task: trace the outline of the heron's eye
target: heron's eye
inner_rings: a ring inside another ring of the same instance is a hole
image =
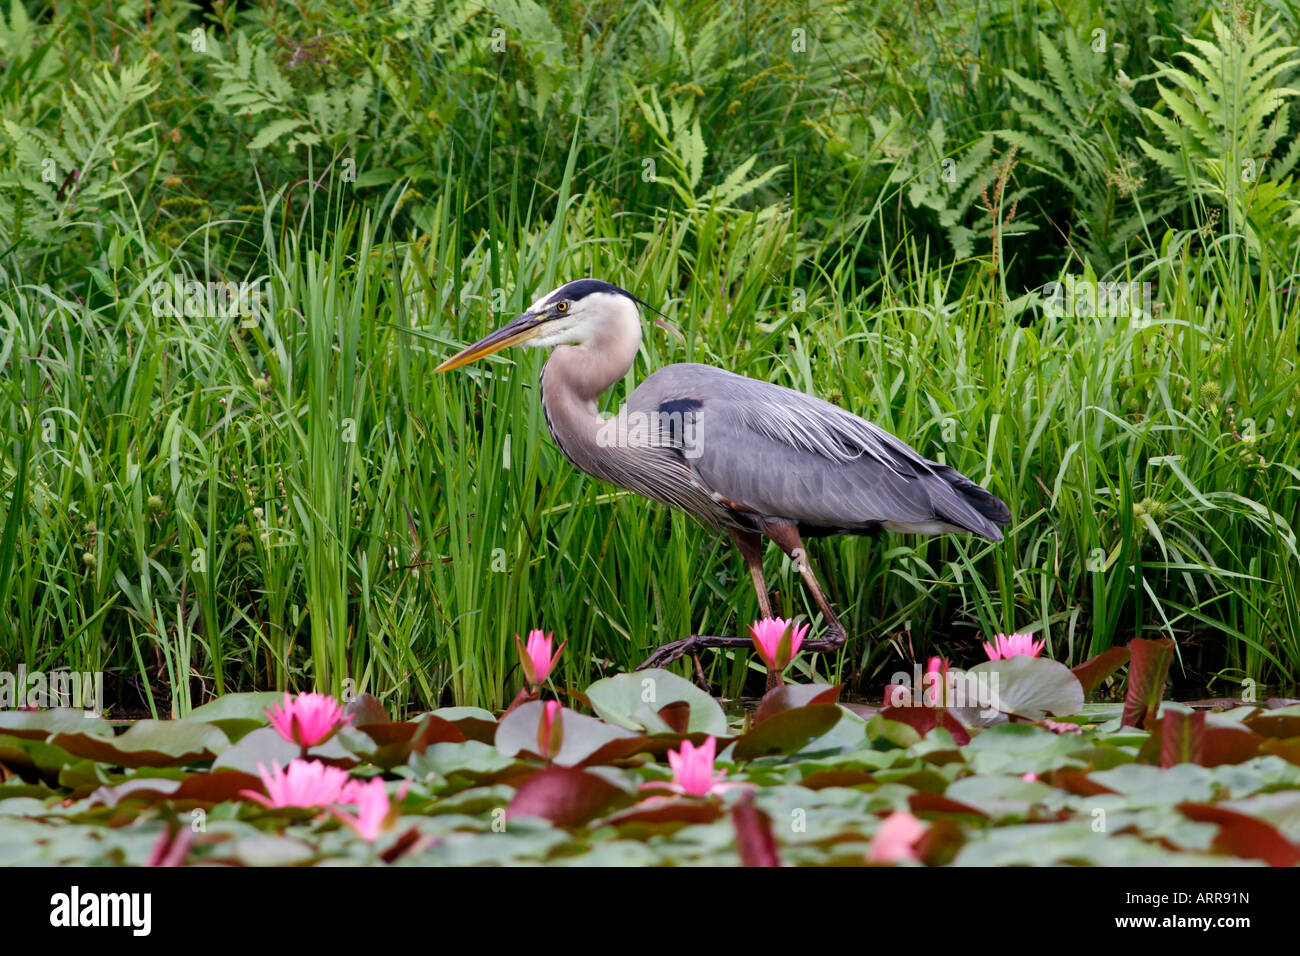
[[[568,311],[568,303],[562,301],[556,305],[556,311],[562,313]]]

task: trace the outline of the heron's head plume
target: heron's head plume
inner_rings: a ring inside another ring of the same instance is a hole
[[[564,344],[583,345],[609,337],[640,341],[640,319],[637,307],[646,303],[624,289],[599,279],[580,279],[566,283],[538,298],[523,314],[447,360],[434,371],[440,372],[454,369],[511,346],[551,347]]]

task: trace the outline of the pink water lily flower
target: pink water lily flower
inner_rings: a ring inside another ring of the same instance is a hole
[[[519,653],[521,665],[527,682],[534,686],[540,685],[548,678],[567,642],[562,643],[552,656],[553,633],[545,633],[538,628],[529,632],[526,644],[516,634],[515,639]]]
[[[993,643],[985,642],[983,646],[990,660],[1008,659],[1014,656],[1021,655],[1035,657],[1039,655],[1045,646],[1045,639],[1035,642],[1031,634],[1022,634],[1018,633],[1007,635],[999,633],[994,638]]]
[[[384,832],[392,828],[400,812],[399,806],[409,788],[409,781],[404,781],[395,794],[395,798],[390,800],[385,783],[382,778],[376,777],[368,781],[352,781],[345,789],[339,802],[354,805],[358,808],[358,813],[354,815],[338,807],[331,807],[330,812],[367,842],[373,842]]]
[[[1056,721],[1049,719],[1045,719],[1039,722],[1041,726],[1056,734],[1081,734],[1084,730],[1079,724],[1067,721]]]
[[[668,789],[681,794],[702,797],[722,792],[734,785],[720,783],[727,773],[724,769],[714,774],[714,766],[717,742],[715,737],[709,736],[698,748],[688,740],[683,740],[680,751],[668,750],[668,761],[673,773],[673,783],[667,785]]]
[[[926,831],[924,824],[911,814],[905,811],[896,811],[885,819],[877,829],[868,852],[868,859],[873,862],[882,863],[893,863],[919,859],[915,846]]]
[[[769,669],[779,671],[784,669],[798,653],[810,625],[805,623],[802,627],[795,627],[792,620],[787,620],[777,617],[756,620],[749,628],[755,647]],[[786,638],[787,630],[789,634],[788,642]]]
[[[304,750],[326,742],[345,724],[351,720],[351,715],[344,715],[342,706],[331,696],[318,693],[301,693],[292,698],[286,691],[282,705],[269,707],[266,712],[271,724],[286,740],[299,746]]]
[[[928,659],[923,684],[922,705],[929,707],[943,707],[947,705],[948,699],[948,683],[949,663],[946,658],[936,656]]]
[[[169,826],[162,831],[144,864],[145,867],[177,867],[183,865],[193,838],[193,831],[188,827],[178,827],[174,829]]]
[[[543,706],[542,718],[539,723],[538,734],[539,754],[550,761],[561,749],[563,738],[563,729],[562,706],[559,701],[549,700]]]
[[[266,795],[249,790],[241,790],[239,795],[274,809],[295,807],[304,808],[318,808],[341,802],[350,779],[347,771],[312,760],[294,759],[283,770],[277,761],[272,761],[270,771],[264,764],[258,763],[258,771],[266,790]]]

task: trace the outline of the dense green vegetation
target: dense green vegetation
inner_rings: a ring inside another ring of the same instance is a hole
[[[1145,730],[1131,723],[1127,705],[1091,704],[1065,721],[1042,721],[1042,706],[1078,706],[1080,686],[1056,661],[1020,657],[1002,662],[1004,702],[1016,715],[976,731],[935,707],[849,708],[835,704],[836,688],[805,684],[781,688],[745,717],[729,719],[717,701],[676,674],[652,670],[606,678],[586,688],[595,717],[535,699],[500,717],[473,707],[442,708],[407,722],[393,722],[374,698],[362,694],[348,705],[349,724],[304,748],[267,721],[283,694],[230,694],[198,707],[184,720],[135,720],[126,730],[76,711],[0,712],[0,747],[11,776],[0,782],[0,864],[106,866],[520,865],[639,866],[727,865],[1186,866],[1295,865],[1300,858],[1295,812],[1300,804],[1300,707],[1274,705],[1207,714],[1169,703]],[[340,787],[371,788],[369,814]],[[687,771],[673,761],[694,745],[705,749]],[[547,733],[539,733],[546,705],[553,705]],[[645,704],[647,683],[655,688],[653,706]],[[178,873],[165,886],[189,886]]]
[[[0,25],[0,669],[102,671],[118,712],[182,716],[217,693],[287,687],[375,693],[393,713],[450,702],[499,709],[519,684],[512,636],[540,626],[568,641],[560,683],[576,686],[636,665],[657,644],[690,633],[741,633],[758,608],[739,557],[690,521],[575,474],[546,434],[534,387],[543,356],[528,351],[435,379],[437,363],[564,279],[595,274],[664,309],[685,338],[650,331],[631,380],[670,361],[706,361],[818,394],[871,419],[996,491],[1015,515],[1005,543],[892,537],[815,542],[812,554],[855,639],[838,659],[798,665],[877,687],[905,660],[933,652],[974,662],[989,631],[1038,631],[1057,660],[1073,663],[1139,635],[1177,641],[1176,678],[1232,695],[1244,678],[1289,685],[1300,670],[1300,429],[1296,429],[1300,230],[1293,98],[1300,84],[1294,7],[1159,0],[1145,5],[1028,0],[910,5],[502,0],[215,5],[94,0],[28,8],[14,0]],[[780,614],[814,615],[796,574],[774,549],[767,563]],[[751,663],[745,654],[707,661],[722,692],[738,693]],[[1120,308],[1089,307],[1100,281],[1138,292]],[[225,285],[245,283],[244,316]]]

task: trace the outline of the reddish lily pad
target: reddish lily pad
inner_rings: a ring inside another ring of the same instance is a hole
[[[1208,767],[1243,763],[1257,756],[1261,745],[1267,739],[1245,728],[1221,727],[1207,727],[1203,748],[1202,765]]]
[[[942,774],[930,767],[903,766],[879,770],[876,775],[878,782],[900,784],[921,792],[941,793],[950,785],[950,780]]]
[[[432,712],[436,716],[455,724],[467,740],[473,740],[489,744],[494,742],[498,721],[490,712],[480,708],[464,706],[441,708]]]
[[[736,835],[736,845],[743,867],[779,867],[781,863],[770,817],[754,803],[754,795],[752,791],[745,793],[732,809],[732,820]]]
[[[221,730],[211,724],[182,721],[140,720],[124,733],[112,739],[85,733],[66,732],[54,734],[48,742],[72,754],[106,764],[130,768],[179,766],[211,760],[229,746],[229,740]]]
[[[1123,715],[1121,725],[1149,729],[1156,719],[1164,685],[1172,660],[1175,644],[1170,638],[1153,641],[1135,637],[1128,646],[1131,656]]]
[[[1267,738],[1260,744],[1260,753],[1273,754],[1295,765],[1300,765],[1300,737],[1285,739]]]
[[[351,725],[356,728],[369,724],[384,724],[392,722],[392,718],[379,700],[371,694],[366,693],[358,695],[347,702],[343,708],[344,717],[351,717]]]
[[[1300,737],[1300,707],[1288,706],[1283,708],[1268,710],[1257,710],[1245,718],[1243,723],[1253,731],[1265,737],[1274,738],[1291,738]]]
[[[659,827],[670,825],[699,824],[711,823],[723,816],[724,810],[716,800],[687,797],[673,797],[653,796],[625,809],[599,820],[593,827],[638,825],[642,826]]]
[[[778,712],[754,727],[737,741],[732,752],[733,759],[743,762],[770,755],[797,752],[828,731],[843,717],[838,705],[820,703]]]
[[[114,786],[102,786],[89,795],[88,802],[90,806],[102,805],[113,807],[125,801],[141,802],[151,805],[165,800],[185,808],[195,805],[210,805],[238,799],[242,790],[262,791],[261,778],[238,771],[220,770],[209,772],[192,774],[181,780],[162,778],[135,778]]]
[[[1049,778],[1051,785],[1079,796],[1094,796],[1104,794],[1114,794],[1116,791],[1091,779],[1085,771],[1063,768],[1052,772]]]
[[[596,774],[568,767],[553,766],[534,772],[521,784],[506,810],[506,819],[528,816],[542,817],[561,827],[578,826],[590,820],[619,800],[626,798],[626,794],[613,784]]]
[[[1214,841],[1215,848],[1238,857],[1263,860],[1271,866],[1291,867],[1300,862],[1300,846],[1290,841],[1272,824],[1233,809],[1212,803],[1181,803],[1177,809],[1194,821],[1216,824],[1221,828]]]
[[[675,701],[666,705],[658,711],[658,715],[671,729],[674,734],[684,734],[688,733],[691,708],[689,703],[685,701]]]
[[[812,790],[817,790],[832,787],[852,788],[877,784],[876,777],[870,772],[855,768],[845,768],[843,769],[825,769],[812,772],[802,779],[801,785]]]
[[[1079,681],[1085,694],[1091,693],[1105,680],[1130,661],[1131,653],[1128,647],[1113,647],[1075,666],[1071,670]]]
[[[375,722],[362,724],[355,729],[375,743],[374,749],[354,748],[354,752],[382,768],[389,769],[406,763],[412,753],[422,753],[431,745],[437,743],[462,743],[466,738],[456,725],[432,714],[426,714],[416,720],[407,722]]]
[[[950,863],[965,843],[963,828],[954,820],[943,818],[930,820],[926,831],[916,843],[914,848],[919,860],[928,866],[941,866]]]
[[[980,809],[965,803],[951,799],[939,793],[921,791],[910,795],[908,799],[910,808],[913,813],[918,815],[923,813],[968,815],[988,820],[989,815]]]
[[[1205,711],[1181,711],[1167,710],[1160,722],[1160,767],[1167,767],[1186,762],[1201,764],[1204,759],[1205,727]]]
[[[1138,757],[1142,761],[1168,767],[1183,763],[1193,763],[1207,767],[1243,763],[1257,756],[1266,739],[1245,727],[1207,725],[1205,711],[1187,711],[1166,705],[1161,717],[1152,724],[1150,736],[1141,747]]]
[[[948,730],[956,744],[963,746],[971,741],[970,735],[965,726],[944,707],[923,707],[908,706],[904,707],[885,707],[878,716],[886,720],[904,724],[912,728],[922,737],[938,727]]]
[[[768,692],[759,704],[753,716],[753,721],[756,725],[779,713],[813,704],[833,704],[837,702],[842,685],[815,684],[782,685]]]

